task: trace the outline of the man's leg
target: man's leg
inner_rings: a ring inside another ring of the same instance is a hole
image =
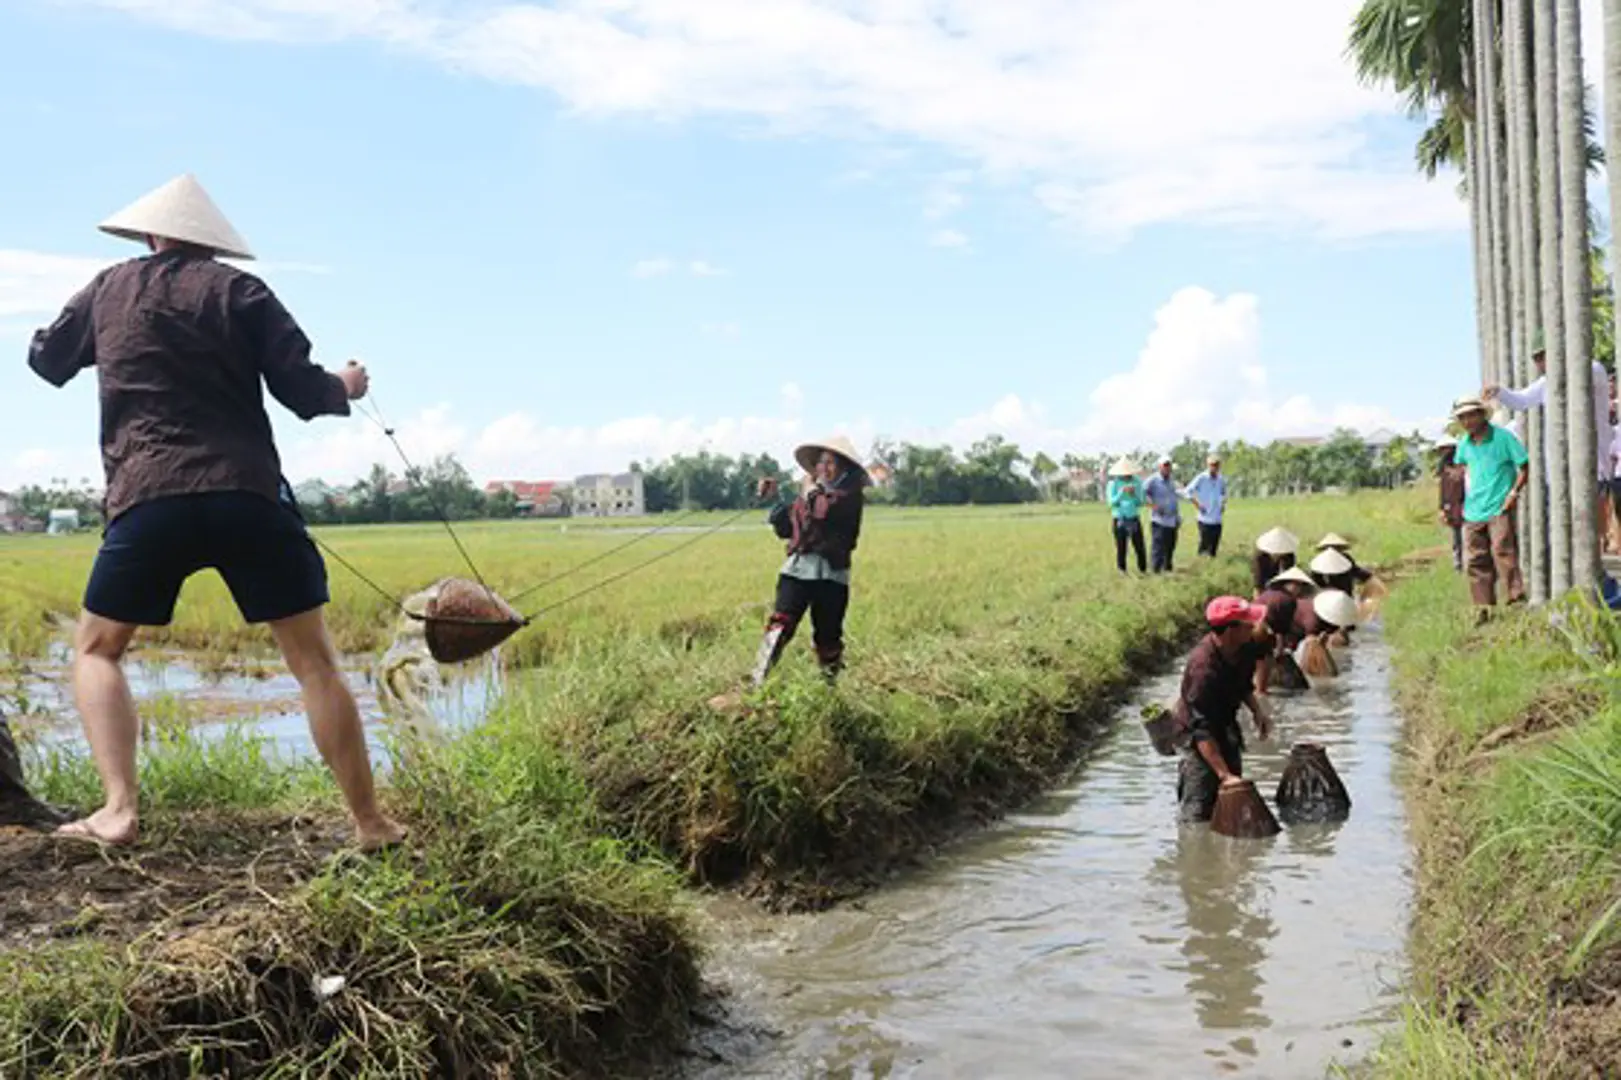
[[[1449,526],[1452,539],[1453,560],[1455,571],[1461,573],[1464,568],[1464,556],[1463,529],[1461,525]]]
[[[92,838],[110,844],[131,844],[138,838],[138,787],[136,758],[140,721],[120,662],[138,628],[87,611],[82,613],[76,629],[72,677],[74,698],[104,790],[104,806],[86,818],[61,827],[63,834]]]
[[[1166,565],[1166,527],[1156,523],[1151,523],[1151,564],[1153,572],[1157,574],[1164,572]]]
[[[318,608],[270,623],[270,628],[291,672],[299,682],[315,745],[336,779],[355,823],[357,838],[363,848],[374,848],[397,842],[405,836],[405,830],[383,813],[376,801],[373,776],[357,705],[342,675],[336,652],[326,631],[322,609]]]
[[[1503,584],[1506,602],[1511,605],[1525,601],[1525,591],[1518,558],[1518,542],[1515,516],[1511,514],[1502,514],[1490,522],[1490,539],[1497,577]]]
[[[1174,556],[1179,536],[1179,526],[1172,526],[1167,528],[1167,542],[1165,564],[1165,568],[1168,572],[1174,570]]]
[[[1484,522],[1468,522],[1463,527],[1466,554],[1466,563],[1472,600],[1477,609],[1486,609],[1495,605],[1496,570],[1493,558],[1489,524]]]
[[[818,581],[813,592],[810,610],[813,625],[813,641],[819,665],[824,675],[831,680],[842,671],[844,646],[843,629],[850,596],[849,587],[836,581]]]
[[[1223,527],[1222,523],[1218,522],[1211,526],[1211,535],[1209,549],[1209,555],[1213,558],[1217,557],[1222,536]]]

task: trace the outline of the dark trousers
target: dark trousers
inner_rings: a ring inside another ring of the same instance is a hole
[[[1456,571],[1460,572],[1464,571],[1464,549],[1463,528],[1461,523],[1457,525],[1449,525],[1451,536],[1453,564]]]
[[[1147,573],[1147,563],[1141,524],[1139,518],[1113,519],[1113,532],[1116,548],[1118,570],[1123,573],[1127,570],[1126,553],[1128,540],[1134,550],[1139,573]]]
[[[1151,564],[1154,572],[1159,573],[1173,570],[1173,559],[1179,531],[1178,526],[1169,526],[1151,523]]]
[[[810,613],[813,626],[813,641],[818,661],[824,672],[830,676],[842,669],[843,651],[843,627],[848,607],[850,591],[847,585],[828,580],[806,580],[780,574],[773,613],[768,622],[766,639],[755,675],[756,683],[762,681],[794,636],[805,614]]]
[[[1179,821],[1190,824],[1209,821],[1213,815],[1220,788],[1220,781],[1216,773],[1203,758],[1195,745],[1189,744],[1183,751],[1179,767],[1177,794],[1179,805]],[[1214,740],[1229,771],[1242,776],[1242,746]]]
[[[1200,556],[1216,557],[1222,533],[1222,527],[1221,523],[1209,524],[1199,521],[1198,526],[1200,540],[1198,552]]]

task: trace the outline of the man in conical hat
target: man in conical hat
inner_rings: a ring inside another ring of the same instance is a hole
[[[798,446],[794,456],[809,478],[804,491],[796,498],[782,497],[775,479],[763,478],[757,491],[761,498],[775,499],[767,518],[779,538],[787,541],[787,557],[779,570],[775,604],[759,649],[751,682],[757,687],[764,683],[808,611],[812,619],[814,648],[822,673],[832,681],[843,667],[845,620],[849,602],[853,553],[859,540],[868,475],[854,446],[843,435]]]
[[[102,222],[101,231],[143,244],[150,252],[99,272],[32,341],[28,364],[41,378],[59,388],[87,368],[95,368],[100,393],[102,454],[106,481],[104,541],[91,572],[75,637],[73,691],[104,788],[105,806],[88,817],[61,827],[64,834],[112,844],[134,844],[139,833],[136,752],[139,724],[120,661],[139,627],[168,625],[183,581],[204,567],[218,570],[247,622],[268,625],[302,690],[315,744],[338,780],[363,848],[386,847],[404,834],[379,808],[356,703],[342,676],[321,612],[329,598],[324,563],[310,538],[284,477],[263,402],[263,388],[301,419],[346,415],[368,387],[366,371],[355,363],[334,375],[310,361],[311,343],[264,282],[215,258],[252,259],[250,248],[194,178],[184,174]]]

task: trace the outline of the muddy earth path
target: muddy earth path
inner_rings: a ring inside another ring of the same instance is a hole
[[[1244,769],[1270,801],[1291,742],[1322,742],[1353,797],[1351,819],[1337,826],[1298,826],[1266,841],[1235,841],[1174,822],[1175,760],[1155,756],[1136,716],[1141,704],[1173,700],[1181,667],[1146,682],[1096,753],[1063,788],[950,850],[931,865],[854,905],[806,916],[768,916],[738,900],[716,899],[710,978],[730,996],[688,1050],[681,1080],[757,1077],[1186,1077],[1204,1076],[1315,1077],[1362,1058],[1398,1006],[1411,892],[1411,861],[1396,771],[1399,726],[1389,691],[1388,654],[1376,624],[1359,630],[1340,678],[1303,694],[1272,697],[1278,730],[1268,744],[1250,738]]]

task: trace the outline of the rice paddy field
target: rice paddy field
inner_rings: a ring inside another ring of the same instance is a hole
[[[517,604],[526,614],[658,556],[660,561],[545,613],[503,648],[508,690],[480,724],[437,741],[400,741],[387,797],[415,833],[408,849],[365,860],[345,853],[340,809],[322,769],[278,760],[251,727],[206,744],[175,728],[142,752],[147,839],[136,853],[105,854],[35,836],[7,837],[0,849],[0,1075],[629,1075],[675,1041],[701,995],[702,936],[692,906],[694,888],[730,887],[787,907],[824,905],[869,887],[956,831],[1010,807],[1062,776],[1093,741],[1119,695],[1190,641],[1211,595],[1247,591],[1250,542],[1278,523],[1310,542],[1330,529],[1351,537],[1363,565],[1392,567],[1445,543],[1429,490],[1245,502],[1231,506],[1221,558],[1197,560],[1193,524],[1185,525],[1174,575],[1118,575],[1106,515],[1100,506],[869,512],[856,559],[845,674],[834,688],[817,678],[805,630],[766,689],[720,709],[710,699],[741,686],[758,644],[783,551],[759,514],[697,516],[662,534],[578,521],[467,524],[457,531],[486,579],[506,596],[596,559]],[[0,539],[0,621],[7,664],[38,665],[73,614],[96,546],[94,536]],[[397,598],[467,569],[439,526],[326,529],[318,537]],[[187,586],[175,625],[140,647],[186,649],[205,668],[263,662],[269,635],[242,626],[221,583],[203,574]],[[388,645],[398,620],[391,604],[330,559],[332,632],[346,653],[374,654]],[[29,766],[42,795],[86,807],[97,790],[82,754],[35,748]]]

